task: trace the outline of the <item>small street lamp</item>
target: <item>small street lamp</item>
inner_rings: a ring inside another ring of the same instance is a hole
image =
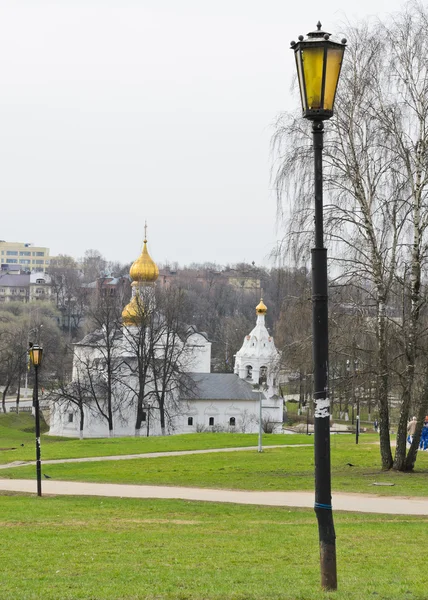
[[[315,511],[318,522],[320,549],[321,584],[324,589],[337,590],[336,549],[335,534],[331,501],[330,426],[330,403],[328,391],[328,303],[327,253],[323,241],[323,191],[322,158],[324,121],[333,117],[333,109],[346,41],[336,42],[330,39],[330,34],[321,31],[321,22],[317,23],[317,31],[309,32],[307,37],[299,36],[298,42],[291,42],[291,49],[295,52],[295,57],[302,104],[302,116],[312,121],[315,174],[315,245],[311,252],[312,263],[313,349],[314,370],[313,375],[314,405],[315,489]]]
[[[29,352],[30,360],[34,367],[35,371],[34,403],[35,413],[36,437],[36,464],[37,486],[37,495],[41,497],[41,462],[40,439],[40,416],[39,411],[38,388],[38,370],[42,362],[43,350],[39,345],[30,343],[29,348]]]

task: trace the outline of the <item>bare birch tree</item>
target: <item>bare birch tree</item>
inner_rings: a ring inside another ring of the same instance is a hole
[[[371,26],[364,24],[348,30],[347,36],[349,43],[336,103],[336,115],[328,124],[325,149],[325,180],[330,200],[325,209],[326,224],[334,254],[331,271],[337,285],[349,285],[362,289],[375,310],[377,402],[379,407],[381,460],[383,468],[409,468],[411,461],[405,466],[405,431],[413,385],[413,377],[416,352],[416,327],[421,306],[420,285],[420,264],[425,226],[422,210],[423,187],[425,183],[425,107],[427,102],[425,68],[418,64],[425,52],[421,47],[425,42],[426,15],[423,8],[416,3],[411,5],[392,24]],[[300,205],[293,210],[289,234],[300,237],[300,245],[307,241],[308,219],[312,216],[307,200],[311,195],[312,180],[308,136],[303,121],[289,116],[278,126],[273,145],[282,157],[276,178],[280,201],[286,192],[290,198],[299,199]],[[407,248],[411,256],[411,311],[406,323],[406,361],[397,450],[394,462],[391,448],[388,395],[390,390],[391,364],[398,359],[389,343],[391,331],[397,327],[397,319],[391,319],[388,308],[400,268],[408,261]]]

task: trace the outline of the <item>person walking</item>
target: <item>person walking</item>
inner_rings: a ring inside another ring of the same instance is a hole
[[[417,422],[415,416],[413,416],[411,421],[408,423],[407,430],[408,435],[407,440],[408,443],[411,444],[413,439],[414,434],[416,429]]]
[[[428,423],[426,420],[422,429],[420,440],[419,449],[427,450],[428,446]]]

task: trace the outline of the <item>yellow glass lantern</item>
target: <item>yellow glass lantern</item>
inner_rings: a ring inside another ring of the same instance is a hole
[[[31,344],[29,350],[30,359],[33,366],[37,366],[38,367],[41,365],[42,361],[43,350],[39,345],[35,344]]]
[[[317,121],[329,119],[333,114],[334,101],[346,43],[346,39],[336,42],[330,39],[330,34],[321,31],[321,22],[317,23],[317,31],[309,32],[306,39],[300,35],[297,42],[291,42],[291,48],[294,49],[302,104],[303,117]]]

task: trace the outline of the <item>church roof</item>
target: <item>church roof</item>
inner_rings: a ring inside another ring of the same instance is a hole
[[[76,346],[103,346],[105,343],[105,332],[103,332],[101,328],[89,333],[81,340],[73,344]],[[121,331],[115,331],[114,336],[114,340],[120,339],[123,335]]]
[[[257,397],[253,391],[253,385],[239,378],[237,375],[229,373],[190,373],[189,375],[195,383],[195,388],[193,394],[187,394],[181,399],[190,400],[194,400],[198,399],[205,400],[257,400]]]

